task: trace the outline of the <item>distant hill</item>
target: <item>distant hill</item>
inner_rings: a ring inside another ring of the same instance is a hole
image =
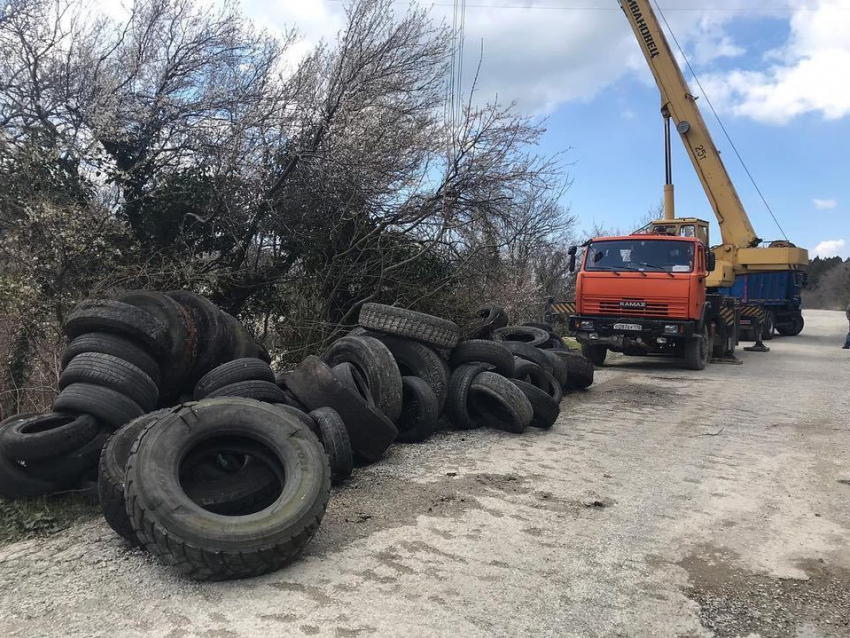
[[[817,256],[810,264],[807,286],[803,293],[804,305],[811,308],[842,310],[850,303],[850,259],[845,261],[838,257],[822,259]]]

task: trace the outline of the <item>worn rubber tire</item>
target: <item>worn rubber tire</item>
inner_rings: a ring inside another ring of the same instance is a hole
[[[257,381],[243,381],[227,385],[219,388],[207,394],[206,398],[227,397],[238,397],[276,404],[280,403],[284,404],[288,403],[285,393],[276,385],[272,382],[255,380]]]
[[[476,313],[476,319],[468,324],[465,335],[465,340],[482,339],[486,339],[490,337],[493,331],[499,328],[506,327],[509,323],[509,318],[505,310],[500,306],[493,304],[482,306]]]
[[[279,403],[275,404],[269,404],[299,420],[302,424],[313,432],[317,439],[321,440],[321,432],[317,423],[304,409],[295,406]]]
[[[398,337],[383,335],[374,336],[387,346],[395,359],[402,376],[415,376],[421,378],[430,386],[436,397],[439,413],[444,409],[450,375],[450,368],[442,356],[433,348],[423,343],[414,340]]]
[[[591,361],[585,358],[578,353],[571,350],[553,351],[554,354],[561,357],[567,366],[567,383],[564,389],[585,389],[593,384],[595,367]]]
[[[24,466],[0,453],[0,496],[10,499],[33,498],[56,492],[62,488],[55,482],[43,480],[29,474]],[[17,422],[38,415],[34,413],[24,413],[7,418],[0,423],[0,438],[5,429],[12,426]]]
[[[517,367],[513,378],[524,381],[542,390],[552,397],[555,402],[559,404],[563,397],[563,388],[559,381],[551,374],[539,366],[530,361],[524,360],[518,357],[515,362]]]
[[[229,329],[223,312],[206,298],[189,291],[168,291],[166,295],[179,303],[189,314],[195,327],[195,353],[194,360],[186,380],[187,385],[191,388],[205,374],[229,359],[230,354],[233,350],[232,335]]]
[[[562,349],[566,348],[566,347],[561,337],[555,333],[550,331],[549,334],[550,337],[548,341],[538,346],[541,349],[547,350],[550,349]]]
[[[449,365],[453,369],[465,363],[479,362],[492,364],[497,372],[505,376],[512,377],[514,373],[514,358],[512,352],[501,342],[478,339],[461,342],[452,352],[449,359]]]
[[[181,391],[191,370],[195,353],[196,330],[190,313],[171,297],[161,293],[145,290],[135,290],[118,297],[119,301],[135,306],[157,317],[166,325],[171,337],[170,350],[161,363],[163,397],[175,398]]]
[[[791,324],[776,328],[779,333],[784,336],[796,336],[801,333],[805,326],[805,322],[803,316],[800,314],[793,315]]]
[[[102,423],[114,430],[142,415],[146,412],[136,403],[121,393],[105,387],[90,384],[76,383],[70,385],[63,389],[54,402],[53,407],[54,411],[91,414]]]
[[[469,403],[470,409],[482,423],[508,432],[521,433],[525,431],[532,421],[533,415],[533,409],[530,402],[523,393],[511,380],[492,372],[481,372],[472,383],[469,390]]]
[[[365,377],[376,406],[392,421],[396,421],[401,411],[402,399],[401,373],[393,355],[389,348],[380,341],[372,337],[362,335],[354,337],[343,337],[332,343],[322,356],[323,361],[332,367],[346,361],[353,364]]]
[[[68,339],[74,339],[85,333],[104,332],[124,336],[144,347],[149,352],[160,362],[167,356],[171,347],[171,336],[165,323],[151,313],[129,304],[110,300],[94,300],[81,303],[68,315],[63,328]]]
[[[440,348],[454,348],[460,337],[460,330],[458,326],[450,321],[423,313],[381,304],[367,303],[361,309],[358,324],[366,329],[376,331],[395,336],[413,339]]]
[[[519,380],[513,379],[512,381],[523,393],[529,401],[533,410],[533,416],[529,426],[541,429],[548,429],[553,426],[559,415],[560,409],[559,405],[549,394],[529,383]]]
[[[171,411],[170,409],[163,409],[137,418],[115,431],[105,444],[101,452],[98,465],[98,492],[101,511],[106,521],[113,530],[130,543],[137,546],[141,544],[133,529],[126,511],[124,490],[126,463],[135,440],[147,426]]]
[[[332,371],[335,377],[347,387],[353,391],[365,401],[371,405],[375,405],[374,399],[369,390],[368,383],[364,375],[351,362],[343,362],[332,367]]]
[[[14,421],[0,431],[0,452],[11,459],[19,461],[30,461],[59,456],[77,449],[92,439],[98,432],[99,426],[95,418],[89,415],[49,412]]]
[[[27,462],[27,470],[32,475],[45,480],[57,482],[65,488],[69,489],[76,485],[83,476],[96,468],[101,452],[109,437],[111,431],[107,428],[101,428],[93,438],[76,449],[56,457]]]
[[[424,441],[435,431],[439,414],[437,399],[429,384],[419,377],[413,376],[403,376],[403,407],[398,423],[399,434],[396,441],[403,443],[414,443]]]
[[[552,365],[545,353],[545,351],[533,346],[518,342],[507,341],[501,343],[508,349],[514,357],[518,357],[534,363],[548,372],[552,371]]]
[[[353,471],[354,463],[353,453],[350,440],[344,422],[337,412],[331,408],[320,408],[309,413],[310,416],[318,426],[320,433],[320,439],[327,455],[331,472],[331,485],[338,485],[350,477]]]
[[[138,537],[147,550],[162,562],[173,567],[186,576],[200,580],[222,580],[257,576],[280,568],[297,556],[316,532],[326,509],[330,491],[330,470],[327,459],[316,437],[298,421],[273,407],[252,400],[230,398],[208,400],[186,406],[148,426],[134,444],[127,465],[126,497],[128,514]],[[275,471],[282,486],[282,493],[269,507],[248,517],[228,517],[210,512],[193,503],[185,493],[173,469],[202,440],[206,442],[226,436],[262,450],[277,460]]]
[[[252,358],[262,359],[260,348],[252,336],[237,318],[227,313],[222,311],[223,317],[231,336],[232,349],[227,358],[229,359]]]
[[[567,365],[561,357],[548,350],[543,350],[544,354],[548,360],[552,370],[552,374],[563,390],[567,386],[568,380],[568,370]]]
[[[137,367],[146,374],[159,386],[161,378],[159,365],[147,351],[123,336],[106,333],[86,333],[72,340],[64,352],[61,361],[63,369],[72,359],[81,354],[90,352],[107,354],[123,360]]]
[[[523,326],[508,326],[503,328],[498,329],[493,332],[493,339],[497,341],[512,342],[517,342],[536,347],[549,341],[550,337],[548,332],[535,327]]]
[[[298,400],[310,410],[314,410],[324,407],[331,407],[341,416],[348,432],[353,451],[367,461],[377,461],[396,438],[398,433],[394,424],[376,407],[371,406],[336,378],[329,367],[316,356],[307,356],[295,370],[285,375],[285,384]]]
[[[194,400],[200,400],[217,390],[228,385],[245,381],[265,381],[274,383],[275,375],[268,364],[256,358],[239,358],[220,365],[203,376],[196,384],[194,390]]]
[[[471,384],[480,373],[492,370],[494,366],[484,363],[467,363],[461,365],[453,371],[450,380],[445,410],[445,415],[454,428],[461,429],[472,429],[479,426],[468,412],[468,395]]]
[[[156,408],[159,397],[159,391],[154,381],[139,368],[119,358],[104,353],[83,353],[72,359],[60,376],[59,387],[60,391],[73,384],[89,384],[111,389],[122,394],[137,404],[145,413]]]
[[[591,361],[595,367],[602,367],[607,357],[608,350],[606,346],[582,344],[581,348],[582,356]]]

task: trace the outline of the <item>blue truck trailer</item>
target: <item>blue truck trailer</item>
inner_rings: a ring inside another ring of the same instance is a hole
[[[801,309],[801,292],[804,285],[806,276],[804,272],[796,271],[738,275],[733,286],[722,289],[725,294],[740,299],[742,303],[762,304],[766,313],[763,338],[768,339],[772,338],[774,331],[786,336],[796,336],[802,331],[804,324]],[[746,329],[746,321],[742,319],[742,328]]]

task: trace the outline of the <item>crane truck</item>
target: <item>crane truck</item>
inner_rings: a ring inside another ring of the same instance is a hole
[[[664,218],[650,223],[646,230],[632,235],[594,238],[584,244],[581,268],[577,276],[575,306],[570,308],[569,329],[574,333],[586,357],[601,366],[609,350],[632,355],[669,355],[683,357],[688,368],[702,370],[710,360],[734,361],[742,317],[756,317],[764,311],[758,306],[742,304],[741,299],[730,293],[737,275],[804,272],[809,263],[807,251],[787,241],[775,241],[765,245],[755,232],[688,85],[667,40],[649,0],[619,0],[660,91],[665,145]],[[675,127],[701,183],[720,229],[721,244],[710,248],[708,221],[695,217],[676,217],[672,177],[671,124]],[[572,269],[576,266],[577,247],[570,248]]]

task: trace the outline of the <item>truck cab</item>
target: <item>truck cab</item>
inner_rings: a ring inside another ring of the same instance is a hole
[[[613,237],[597,237],[586,243],[576,286],[576,313],[570,319],[570,328],[582,346],[585,355],[599,365],[603,364],[608,350],[636,356],[655,354],[678,356],[690,359],[689,367],[702,368],[710,357],[712,336],[707,320],[710,303],[707,297],[706,281],[715,264],[715,258],[701,237],[701,225],[676,225],[668,235],[663,228],[653,228],[653,233]]]

